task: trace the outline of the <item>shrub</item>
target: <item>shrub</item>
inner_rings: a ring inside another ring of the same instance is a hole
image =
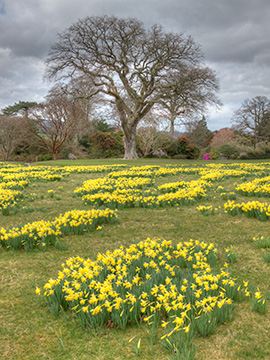
[[[105,158],[121,156],[124,152],[123,139],[123,132],[119,131],[115,133],[103,132],[97,132],[90,136],[87,143],[87,139],[84,139],[84,143],[86,144],[88,143],[90,147],[90,157],[95,158],[100,158],[105,157]]]
[[[182,159],[186,159],[187,158],[186,155],[182,154],[177,154],[171,157],[174,159],[180,159],[178,160]]]
[[[51,153],[46,153],[48,154],[41,155],[40,154],[37,158],[38,161],[45,161],[52,160],[53,158],[53,154]]]
[[[206,152],[203,156],[203,160],[210,160],[211,156],[211,154],[207,153]]]
[[[247,153],[248,159],[264,159],[265,157],[265,152],[263,148],[261,149],[256,149],[247,151]]]
[[[242,154],[241,152],[238,158],[241,160],[245,160],[249,159],[249,158],[246,152],[243,152]]]
[[[184,155],[184,158],[186,158],[190,155],[191,149],[189,140],[185,137],[187,136],[181,136],[176,139],[173,140],[169,145],[167,152],[169,156],[174,157],[176,156],[174,155]]]
[[[270,157],[270,146],[267,145],[258,149],[252,149],[248,150],[245,152],[240,154],[239,159],[243,160],[246,159],[269,159]]]
[[[211,158],[213,160],[217,160],[220,156],[220,155],[213,147],[210,152]]]
[[[229,144],[223,144],[218,147],[218,150],[222,156],[223,155],[225,158],[229,159],[233,159],[237,158],[238,155],[239,157],[239,150],[236,146]]]
[[[194,144],[191,144],[190,146],[189,155],[186,157],[189,159],[198,159],[199,155],[200,155],[200,151],[199,147]]]

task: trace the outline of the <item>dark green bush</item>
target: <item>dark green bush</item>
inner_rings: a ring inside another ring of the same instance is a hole
[[[247,154],[248,153],[243,152],[245,153],[240,153],[239,157],[237,157],[241,160],[248,160],[249,158]]]
[[[187,158],[189,154],[190,148],[190,144],[188,139],[184,136],[181,136],[176,139],[172,139],[172,141],[169,145],[167,152],[169,156],[173,157],[180,154],[185,156]]]
[[[51,153],[46,153],[48,154],[41,155],[40,154],[37,158],[38,161],[45,161],[52,160],[53,158],[53,154]]]
[[[223,144],[218,147],[218,152],[223,156],[228,159],[236,159],[239,155],[240,151],[239,150],[236,146],[229,144]]]
[[[270,146],[268,145],[265,146],[258,149],[251,149],[245,152],[240,154],[239,159],[245,160],[246,159],[270,159]]]
[[[256,149],[247,151],[248,160],[249,159],[264,159],[266,158],[266,154],[264,149],[262,148],[260,149]]]
[[[189,159],[198,159],[200,154],[200,150],[199,147],[194,144],[191,144],[190,146],[189,155],[186,157]]]

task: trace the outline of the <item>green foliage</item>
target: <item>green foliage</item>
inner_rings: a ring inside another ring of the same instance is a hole
[[[227,263],[232,263],[232,264],[236,262],[238,257],[236,249],[232,246],[229,248],[225,249],[225,258]]]
[[[267,250],[264,250],[262,256],[262,257],[265,263],[266,262],[268,264],[270,264],[270,252],[267,248]]]
[[[225,157],[225,158],[230,159],[236,159],[239,154],[239,150],[236,146],[226,143],[228,144],[223,144],[218,147],[218,149],[219,153]]]
[[[263,148],[251,150],[247,151],[247,155],[248,159],[261,159],[270,158],[269,149],[269,147],[263,147]]]
[[[90,140],[90,136],[88,135],[84,135],[80,137],[78,137],[78,144],[87,150],[90,149],[91,145]]]
[[[192,159],[196,159],[200,156],[200,151],[199,147],[194,144],[190,144],[190,143],[186,136],[181,136],[176,139],[172,139],[169,143],[165,149],[165,150],[168,154],[170,156],[176,159],[185,159],[183,158]]]
[[[53,159],[53,154],[51,153],[46,153],[48,154],[41,155],[40,154],[37,158],[38,161],[48,161]]]
[[[264,299],[261,293],[258,288],[258,290],[257,293],[256,291],[252,300],[252,304],[253,310],[257,312],[262,315],[263,315],[266,313],[267,307],[267,303],[266,299]]]
[[[190,148],[188,157],[186,158],[191,159],[198,159],[199,155],[200,155],[200,151],[199,147],[194,144],[192,144],[188,147]]]
[[[15,103],[15,104],[2,109],[3,114],[6,115],[14,115],[19,113],[23,113],[27,112],[30,108],[35,106],[38,104],[35,102],[31,102],[19,101],[19,103]]]
[[[213,147],[210,152],[211,158],[213,160],[217,160],[220,156],[220,155]]]
[[[184,155],[186,158],[189,154],[190,146],[189,140],[184,136],[181,136],[176,139],[173,140],[169,145],[169,147],[167,151],[170,156],[180,155]]]
[[[191,121],[186,125],[186,130],[185,134],[190,141],[191,142],[201,148],[208,146],[213,137],[213,133],[209,130],[207,126],[207,122],[205,116],[203,116],[201,120],[197,120]]]
[[[270,159],[270,146],[268,145],[264,145],[255,149],[251,148],[248,150],[240,154],[239,159],[243,160],[248,159]]]
[[[94,119],[92,122],[93,127],[95,132],[111,132],[115,130],[115,127],[107,123],[106,120],[102,119]]]

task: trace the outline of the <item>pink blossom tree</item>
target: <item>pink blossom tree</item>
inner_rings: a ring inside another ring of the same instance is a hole
[[[234,138],[234,132],[228,129],[224,128],[215,133],[212,140],[211,141],[210,146],[215,147],[232,142],[232,141]]]

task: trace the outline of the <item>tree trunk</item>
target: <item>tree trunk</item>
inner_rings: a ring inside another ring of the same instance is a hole
[[[133,128],[129,128],[128,131],[124,129],[124,146],[125,152],[124,159],[127,160],[138,159],[138,157],[136,149],[136,127],[131,127]]]
[[[175,115],[172,115],[170,119],[170,136],[173,137],[174,137],[175,125],[174,126],[176,117]]]

